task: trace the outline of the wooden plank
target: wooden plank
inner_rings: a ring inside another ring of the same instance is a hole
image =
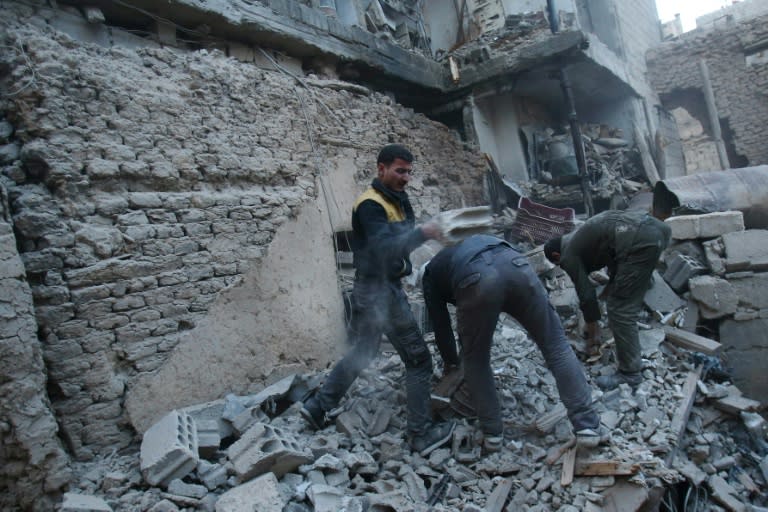
[[[640,469],[640,465],[635,463],[625,462],[613,460],[604,460],[600,461],[581,461],[576,463],[574,474],[578,476],[624,476],[636,474]]]
[[[577,448],[578,447],[574,446],[565,453],[563,465],[561,475],[561,486],[564,487],[569,486],[573,481],[575,466],[576,462]]]
[[[499,483],[488,498],[485,505],[484,510],[487,512],[502,512],[504,506],[509,493],[512,487],[513,483],[512,479],[504,478]]]
[[[665,332],[667,340],[676,345],[689,350],[701,352],[710,355],[717,354],[723,345],[713,340],[669,325],[662,326]]]
[[[674,415],[670,427],[670,432],[675,436],[673,449],[669,452],[666,462],[667,466],[671,468],[677,449],[681,442],[690,414],[694,401],[697,388],[697,384],[702,372],[702,366],[700,365],[688,374],[682,390],[683,398]]]

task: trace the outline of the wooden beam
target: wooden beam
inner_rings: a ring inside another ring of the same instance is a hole
[[[703,367],[699,364],[693,371],[689,372],[682,390],[683,398],[674,415],[670,426],[670,430],[674,436],[674,446],[667,456],[666,465],[671,468],[678,447],[682,439],[694,401],[697,388],[697,383],[701,375]]]
[[[578,476],[624,476],[636,474],[640,469],[640,465],[635,463],[625,462],[613,460],[604,460],[602,461],[581,461],[576,463],[575,467],[574,474]]]
[[[484,509],[487,512],[502,512],[505,503],[513,484],[513,480],[505,478],[500,481],[487,500]]]
[[[710,339],[672,326],[662,326],[666,335],[665,339],[676,345],[689,350],[701,352],[710,355],[717,354],[720,350],[722,345],[719,343]]]
[[[563,465],[561,475],[561,486],[565,487],[571,484],[573,480],[576,460],[577,451],[577,447],[575,445],[565,453]]]

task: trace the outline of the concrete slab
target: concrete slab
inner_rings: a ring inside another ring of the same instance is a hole
[[[140,452],[140,467],[145,480],[152,485],[166,487],[171,480],[178,478],[182,478],[194,469],[199,461],[196,426],[193,420],[188,414],[178,411],[172,411],[147,430],[143,437]]]
[[[702,317],[710,319],[723,317],[732,314],[736,312],[739,300],[730,283],[723,279],[716,277],[707,275],[692,278],[689,282],[691,297],[699,303],[701,313]]]
[[[768,270],[768,230],[748,230],[746,231],[725,234],[722,238],[725,249],[725,264],[726,272],[733,272],[745,270],[761,271]]]
[[[741,322],[732,320],[724,320],[720,326],[720,340],[735,382],[744,395],[763,404],[768,404],[768,373],[766,373],[764,364],[765,354],[768,349],[768,319],[755,319]]]
[[[682,293],[688,289],[688,282],[691,277],[705,273],[708,269],[696,260],[683,254],[676,254],[668,260],[667,268],[663,276],[664,279],[676,293]]]
[[[483,206],[451,210],[442,212],[436,216],[433,220],[439,224],[443,233],[443,241],[449,245],[458,243],[464,239],[474,234],[488,234],[492,230],[493,222],[492,211],[490,207]]]
[[[685,306],[685,303],[664,280],[658,271],[653,271],[653,281],[652,285],[646,293],[644,297],[644,304],[653,311],[664,313],[670,312]]]
[[[731,232],[744,230],[744,223],[742,211],[728,211],[697,215],[685,215],[670,217],[664,221],[672,230],[672,238],[680,240],[703,238],[707,239],[716,237]]]
[[[261,476],[236,487],[223,494],[216,503],[215,512],[282,512],[285,502],[279,490],[279,483],[275,475],[271,473],[267,473]]]

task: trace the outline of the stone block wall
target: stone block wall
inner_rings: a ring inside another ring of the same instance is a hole
[[[136,431],[124,405],[135,384],[155,375],[165,375],[164,385],[134,400],[136,410],[161,402],[170,407],[217,398],[229,392],[253,392],[286,372],[328,365],[343,345],[340,295],[336,283],[332,231],[348,228],[349,205],[375,174],[375,154],[385,142],[402,142],[414,149],[417,169],[410,191],[417,216],[423,220],[443,209],[482,204],[483,158],[445,127],[397,104],[385,95],[344,88],[337,82],[306,81],[229,58],[218,52],[186,52],[169,48],[131,48],[81,43],[51,28],[51,8],[4,2],[3,39],[3,88],[14,93],[2,99],[0,113],[13,128],[7,143],[16,151],[0,160],[10,207],[10,222],[29,285],[36,325],[27,330],[32,342],[41,341],[44,364],[24,362],[23,372],[37,374],[36,387],[42,399],[46,391],[69,453],[84,460],[131,444]],[[192,356],[199,369],[177,378],[189,367]],[[20,396],[13,393],[1,399],[12,405]]]
[[[768,16],[762,16],[735,25],[726,29],[695,30],[685,34],[675,41],[666,42],[648,52],[647,57],[651,82],[668,110],[682,105],[705,126],[709,127],[703,96],[696,100],[692,91],[701,92],[703,84],[699,67],[699,60],[706,59],[726,144],[731,146],[731,167],[753,166],[768,163],[768,147],[764,142],[768,132],[768,63],[764,60],[747,60],[752,51],[751,45],[768,37]],[[698,108],[690,108],[687,102],[695,102]],[[711,137],[712,131],[708,128],[707,132]],[[688,154],[696,152],[689,149]]]
[[[18,505],[30,509],[35,505],[52,507],[56,493],[61,491],[70,480],[69,460],[57,436],[58,428],[46,392],[46,378],[42,346],[37,336],[32,294],[26,279],[25,270],[17,250],[8,207],[6,184],[3,180],[0,184],[0,294],[0,397],[0,488],[5,489],[0,495],[0,510],[15,510]]]

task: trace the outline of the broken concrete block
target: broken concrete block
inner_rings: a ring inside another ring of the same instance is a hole
[[[717,238],[703,243],[702,244],[708,265],[710,270],[713,274],[722,276],[725,272],[725,249],[722,238]]]
[[[662,277],[658,271],[654,271],[651,286],[644,296],[644,302],[651,310],[663,313],[671,312],[684,306],[685,302],[675,293]]]
[[[291,434],[267,424],[257,423],[250,428],[241,438],[230,446],[227,452],[230,461],[239,481],[244,481],[269,471],[280,477],[285,474],[312,460],[311,453],[299,445]]]
[[[375,475],[379,469],[379,465],[370,453],[366,452],[343,452],[343,461],[352,473],[360,475]]]
[[[198,436],[198,453],[203,457],[213,457],[218,450],[221,442],[221,437],[217,420],[196,420],[195,423]]]
[[[667,268],[663,276],[664,280],[669,284],[672,289],[679,293],[685,292],[688,288],[689,279],[706,272],[707,268],[692,257],[677,253],[668,261]]]
[[[394,413],[393,408],[382,403],[376,410],[372,422],[368,425],[367,432],[368,436],[374,437],[385,432]]]
[[[89,495],[78,494],[71,492],[64,493],[63,503],[59,510],[62,512],[112,512],[113,509],[102,499],[98,497]]]
[[[343,491],[332,486],[319,484],[313,484],[307,491],[307,495],[314,507],[314,512],[337,512],[342,509],[341,503],[344,497]]]
[[[658,351],[660,344],[664,341],[666,334],[662,329],[656,328],[648,330],[639,330],[639,340],[642,354],[644,357],[648,357]]]
[[[737,309],[739,299],[729,282],[723,279],[712,276],[706,275],[692,278],[689,282],[691,297],[699,303],[702,317],[711,319],[718,318],[733,314]]]
[[[208,492],[207,488],[201,485],[191,484],[184,482],[180,479],[174,479],[169,483],[167,491],[172,494],[199,499],[205,496]]]
[[[625,481],[619,481],[603,493],[603,502],[601,510],[607,512],[635,512],[642,509],[648,500],[649,495],[648,491],[645,487]]]
[[[205,486],[209,490],[213,490],[226,483],[228,475],[225,465],[219,464],[213,464],[203,460],[201,460],[197,467],[197,474],[199,479]]]
[[[282,512],[285,502],[281,495],[279,488],[279,483],[275,475],[271,473],[267,473],[261,476],[236,487],[223,494],[216,503],[216,512],[241,512],[248,511],[271,512]]]
[[[493,218],[491,208],[486,206],[479,206],[445,211],[434,217],[433,221],[437,222],[441,229],[443,234],[443,242],[450,245],[455,244],[472,235],[490,233],[493,227]]]
[[[336,427],[338,431],[350,436],[358,432],[363,430],[361,417],[354,411],[344,411],[336,417]]]
[[[743,213],[739,211],[728,211],[726,212],[717,212],[699,215],[685,215],[670,217],[665,220],[672,230],[672,238],[679,240],[703,238],[712,238],[735,231],[744,231]]]
[[[579,310],[579,300],[575,288],[569,286],[569,288],[554,290],[549,293],[550,302],[562,318],[567,318],[576,314]]]
[[[730,511],[742,511],[745,507],[743,503],[739,500],[737,491],[731,486],[721,477],[716,475],[709,476],[708,482],[707,482],[712,492],[712,499],[723,506]]]
[[[166,487],[171,480],[177,478],[182,478],[194,469],[199,461],[196,426],[193,420],[188,414],[178,411],[172,411],[147,430],[143,437],[140,452],[140,463],[141,471],[146,481],[152,485]]]
[[[726,257],[725,262],[726,272],[735,272],[745,270],[761,271],[768,270],[768,251],[765,250],[768,245],[768,230],[755,230],[757,229],[725,234],[722,238]]]

